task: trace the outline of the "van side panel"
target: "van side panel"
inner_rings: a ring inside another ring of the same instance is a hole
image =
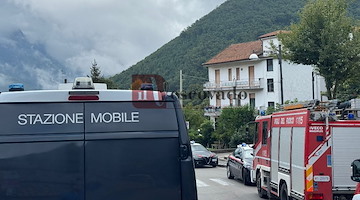
[[[3,116],[0,121],[0,199],[55,200],[71,199],[84,200],[84,141],[83,124],[79,123],[65,123],[64,117],[64,113],[82,113],[83,109],[82,104],[46,103],[38,104],[34,103],[28,104],[0,104],[0,114]],[[71,120],[72,114],[66,120]],[[25,115],[22,118],[18,116]]]
[[[178,131],[178,126],[174,106],[172,102],[166,102],[166,106],[157,108],[150,106],[154,104],[153,102],[142,102],[143,109],[139,105],[132,102],[101,102],[85,103],[85,132],[88,133],[130,131],[128,132],[137,131],[163,131],[174,130]]]
[[[167,102],[165,107],[157,108],[151,107],[152,103],[143,102],[143,108],[136,104],[136,108],[132,102],[101,102],[99,103],[85,103],[85,111],[86,115],[85,120],[85,165],[86,199],[91,200],[105,199],[108,200],[118,200],[119,198],[123,200],[144,199],[153,200],[164,199],[181,200],[181,177],[179,153],[179,133],[175,109],[172,102]]]
[[[87,141],[85,149],[86,176],[86,199],[91,200],[97,200],[101,199],[112,200],[118,200],[119,198],[123,200],[146,199],[150,200],[165,199],[169,199],[180,200],[181,195],[180,180],[180,165],[178,157],[178,138],[160,138],[152,139],[142,138],[140,139],[129,139],[101,140]]]
[[[55,137],[60,134],[64,137],[66,133],[70,138],[72,133],[77,133],[83,132],[84,124],[83,104],[81,103],[11,103],[6,104],[2,103],[0,106],[0,113],[2,116],[0,122],[1,127],[0,134],[2,136],[9,136],[13,137],[21,135],[25,136],[38,135],[46,136],[47,134]],[[83,139],[83,133],[81,133],[82,137],[76,139]],[[33,140],[37,137],[29,137]]]
[[[12,143],[6,143],[0,144],[0,186],[0,199],[16,199],[39,200],[43,199],[50,200],[58,200],[69,199],[84,200],[84,176],[83,141],[67,141],[65,142],[46,142]]]

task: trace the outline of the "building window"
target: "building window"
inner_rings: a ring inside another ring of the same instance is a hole
[[[250,107],[255,108],[255,93],[251,93],[249,94],[250,102]]]
[[[267,59],[267,71],[273,71],[273,59]]]
[[[217,84],[217,88],[219,86],[220,82],[220,71],[221,70],[217,69],[215,71],[215,83]]]
[[[216,107],[221,107],[221,99],[220,98],[216,98]]]
[[[229,96],[229,106],[232,107],[233,107],[233,97],[231,93]]]
[[[275,103],[273,102],[268,102],[268,107],[272,107],[275,108]]]
[[[230,69],[232,68],[228,69],[228,81],[232,81],[232,69]]]
[[[236,106],[239,106],[237,107],[241,106],[241,99],[240,98],[236,98]]]
[[[274,83],[273,79],[267,79],[267,91],[270,92],[274,92]]]
[[[240,80],[240,68],[236,68],[236,80]]]

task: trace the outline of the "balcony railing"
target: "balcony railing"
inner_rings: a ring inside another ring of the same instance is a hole
[[[231,89],[234,87],[241,89],[262,89],[261,82],[262,79],[260,78],[256,79],[253,79],[228,81],[222,81],[219,83],[212,82],[208,82],[203,85],[206,91],[207,90],[224,90]]]
[[[221,115],[221,107],[218,107],[211,106],[204,108],[204,114],[205,116],[216,117]]]

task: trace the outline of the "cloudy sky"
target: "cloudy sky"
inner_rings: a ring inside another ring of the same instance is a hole
[[[120,72],[141,60],[180,34],[182,30],[189,26],[225,1],[226,0],[0,0],[0,34],[5,34],[12,30],[21,29],[30,41],[44,44],[49,54],[67,66],[76,68],[88,73],[91,63],[95,58],[104,75],[113,75]]]

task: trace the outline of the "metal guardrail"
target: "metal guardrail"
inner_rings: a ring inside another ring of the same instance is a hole
[[[219,107],[208,107],[204,108],[204,115],[207,116],[220,116],[222,111],[223,110]]]

